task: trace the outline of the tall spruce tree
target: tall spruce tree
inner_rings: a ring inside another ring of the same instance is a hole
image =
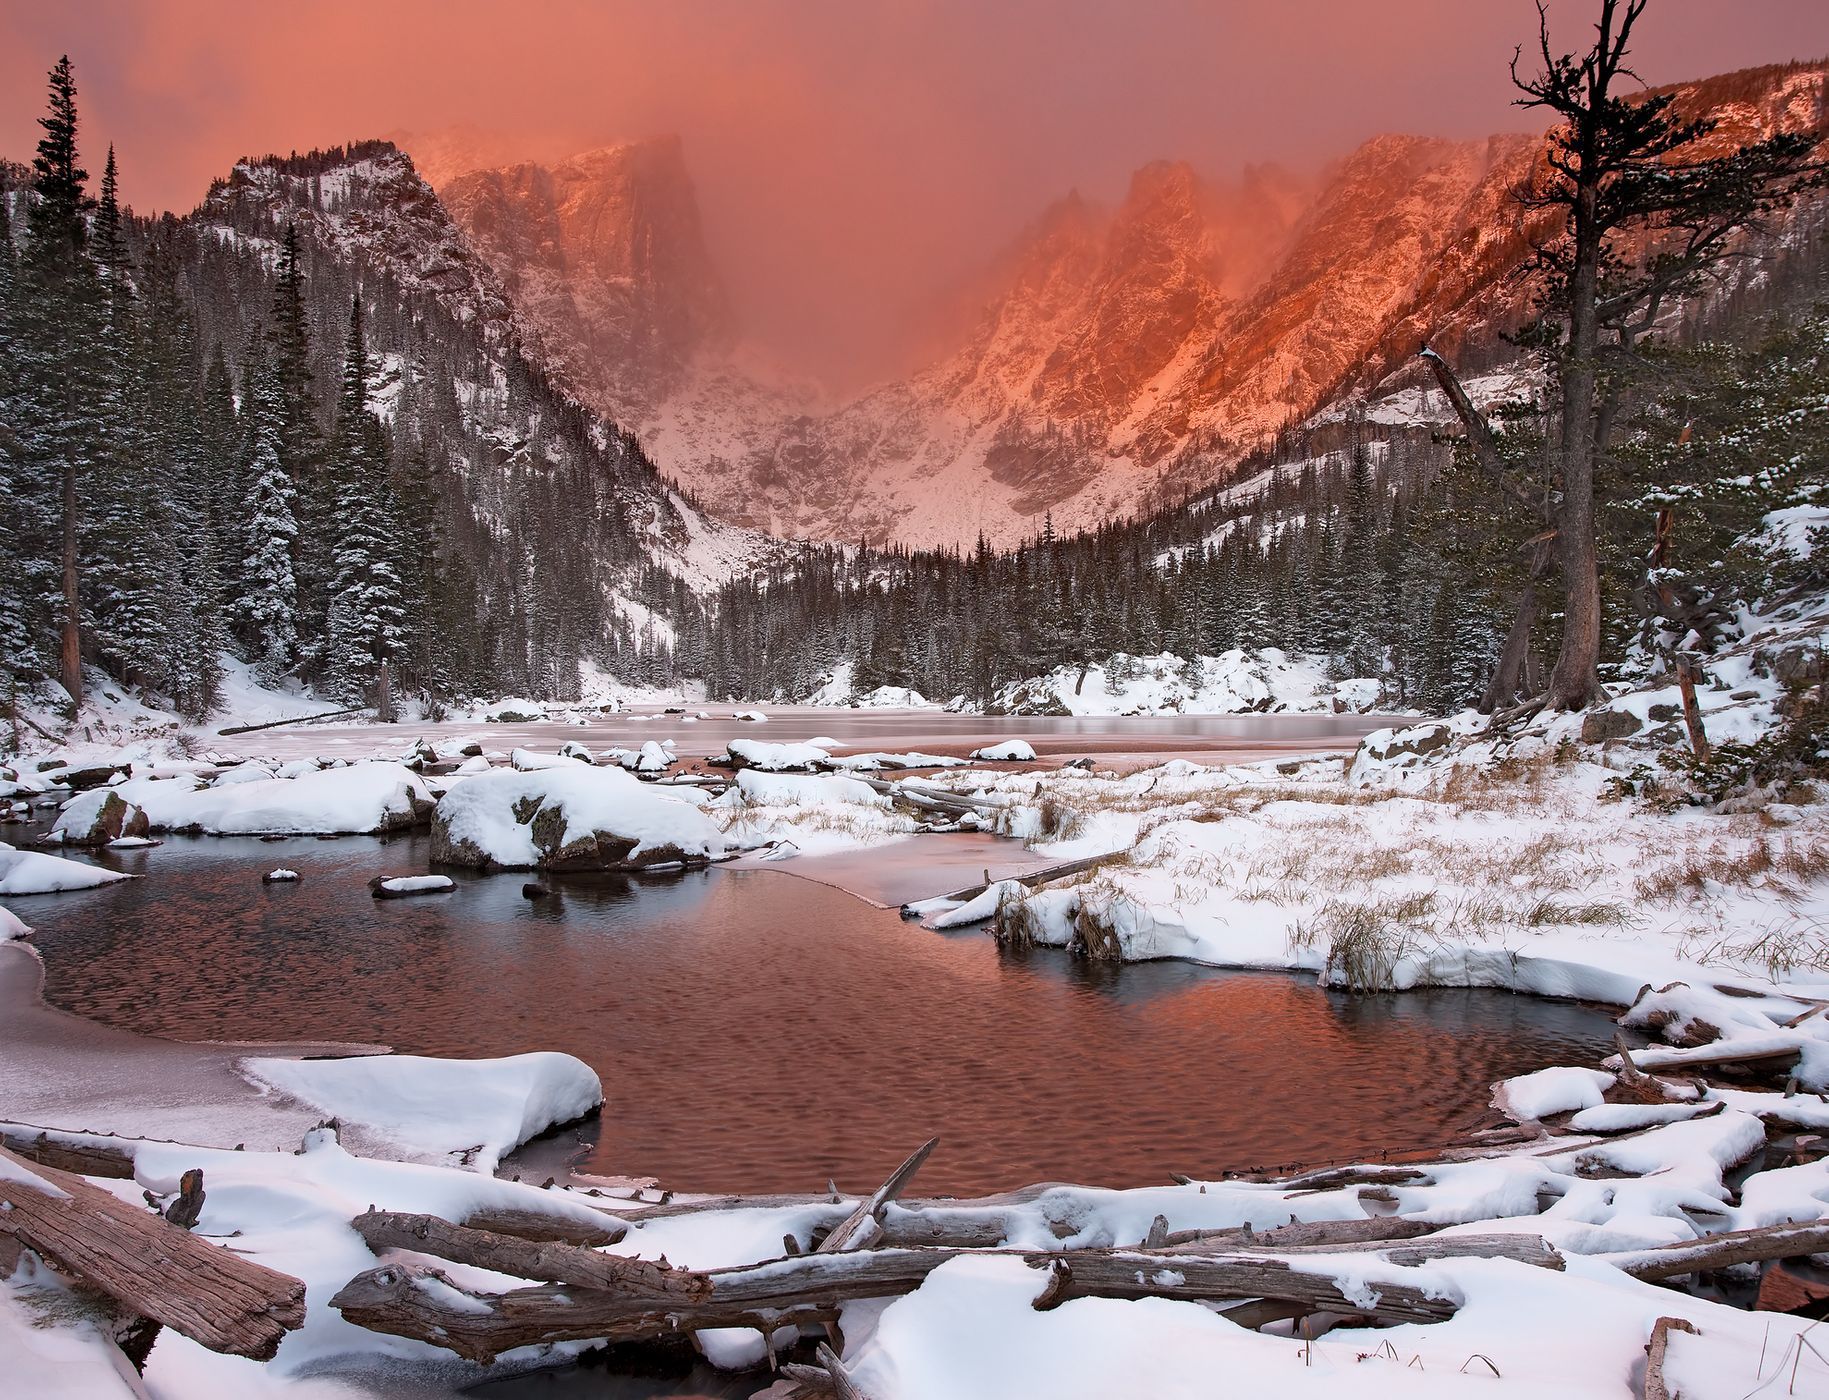
[[[404,652],[405,592],[398,562],[399,537],[389,475],[385,431],[369,407],[369,369],[361,297],[352,300],[329,464],[335,485],[336,527],[326,661],[330,683],[347,699],[372,697],[383,720],[392,720],[392,669]]]

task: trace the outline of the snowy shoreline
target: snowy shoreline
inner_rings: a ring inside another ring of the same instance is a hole
[[[846,771],[846,751],[779,728],[732,746],[725,795],[638,782],[613,760],[527,752],[427,782],[468,796],[491,816],[469,834],[512,866],[509,806],[566,793],[591,832],[618,831],[623,794],[673,834],[790,855],[767,866],[871,899],[886,868],[920,863],[923,802],[1009,839],[1011,877],[1089,856],[1122,853],[1037,889],[994,878],[984,899],[949,912],[994,920],[1000,935],[1114,959],[1169,958],[1372,986],[1487,985],[1625,1007],[1625,1023],[1668,1040],[1618,1064],[1548,1065],[1497,1086],[1495,1128],[1396,1169],[1389,1161],[1298,1181],[1197,1180],[1162,1189],[1043,1186],[982,1203],[909,1200],[886,1209],[886,1229],[966,1230],[975,1243],[900,1295],[844,1304],[841,1362],[867,1393],[887,1397],[991,1396],[1044,1378],[1053,1392],[1093,1395],[1144,1377],[1155,1393],[1178,1394],[1217,1366],[1276,1393],[1384,1396],[1462,1393],[1469,1383],[1423,1380],[1478,1353],[1492,1358],[1503,1392],[1612,1397],[1658,1316],[1689,1317],[1700,1330],[1671,1342],[1669,1373],[1698,1393],[1764,1378],[1768,1343],[1808,1370],[1801,1320],[1755,1315],[1633,1278],[1648,1252],[1829,1215],[1829,1164],[1794,1143],[1829,1120],[1829,1017],[1805,1015],[1829,994],[1829,980],[1757,969],[1758,952],[1706,946],[1598,909],[1670,906],[1672,926],[1726,931],[1786,912],[1806,926],[1820,905],[1810,855],[1829,823],[1822,809],[1771,804],[1763,816],[1640,813],[1605,799],[1624,757],[1581,746],[1549,722],[1504,753],[1484,749],[1471,721],[1374,736],[1350,760],[1307,751],[1252,764],[1067,765],[984,744],[994,766]],[[89,1146],[128,1158],[134,1186],[166,1197],[187,1168],[202,1167],[208,1197],[201,1230],[306,1283],[307,1321],[263,1368],[167,1335],[152,1352],[147,1381],[154,1396],[285,1393],[396,1367],[449,1382],[564,1362],[588,1344],[585,1334],[478,1367],[426,1342],[378,1336],[328,1306],[352,1281],[427,1261],[372,1248],[350,1223],[368,1208],[471,1220],[485,1195],[628,1231],[600,1249],[697,1270],[740,1269],[810,1248],[853,1198],[690,1200],[565,1172],[545,1191],[488,1175],[519,1145],[602,1097],[591,1072],[557,1054],[495,1061],[265,1059],[235,1096],[189,1127],[183,1101],[146,1112],[112,1069],[85,1103],[82,1130],[132,1134]],[[1009,1250],[1146,1249],[1157,1236],[1392,1216],[1440,1241],[1425,1263],[1397,1264],[1374,1241],[1310,1260],[1353,1299],[1401,1281],[1448,1301],[1439,1320],[1378,1327],[1323,1312],[1320,1342],[1174,1298],[1181,1256],[1165,1255],[1155,1298],[1083,1297],[1042,1313],[1031,1306],[1049,1274]],[[293,762],[286,778],[260,772],[205,792],[226,812],[327,773],[371,803],[384,775]],[[425,1303],[472,1315],[521,1278],[448,1261]],[[1715,1076],[1721,1056],[1787,1063],[1799,1094],[1751,1083],[1684,1085],[1690,1068]],[[764,1365],[771,1344],[751,1327],[697,1333],[702,1353],[726,1368]],[[1548,1348],[1518,1311],[1547,1320],[1574,1308],[1605,1320],[1582,1348]],[[1558,1259],[1557,1268],[1451,1252],[1498,1235]],[[0,1325],[25,1317],[39,1282],[8,1285]],[[1373,909],[1396,939],[1359,939],[1353,909]],[[246,1056],[249,1048],[161,1044],[167,1053]],[[1761,1169],[1769,1140],[1798,1163]],[[113,787],[131,797],[168,780],[129,779]]]

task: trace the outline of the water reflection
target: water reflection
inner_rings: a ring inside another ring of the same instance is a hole
[[[768,1191],[871,1185],[917,1141],[939,1132],[944,1144],[921,1177],[927,1190],[965,1193],[1054,1178],[1122,1185],[1443,1141],[1481,1109],[1493,1078],[1603,1053],[1611,1023],[1588,1009],[1474,991],[1349,998],[1283,975],[1225,974],[1174,962],[1121,967],[1079,963],[1047,950],[1002,954],[983,935],[937,936],[825,887],[775,872],[708,871],[657,879],[547,879],[548,897],[523,898],[524,875],[464,876],[451,896],[375,902],[364,885],[371,873],[424,869],[425,839],[174,840],[159,849],[106,858],[152,878],[30,903],[54,1003],[114,1025],[191,1039],[325,1038],[385,1042],[409,1052],[469,1056],[558,1048],[582,1056],[604,1077],[606,1116],[585,1138],[588,1170],[656,1175],[677,1188]],[[299,885],[262,886],[259,874],[281,864],[303,873]]]

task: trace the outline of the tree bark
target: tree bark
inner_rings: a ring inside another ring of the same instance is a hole
[[[30,1165],[1,1148],[0,1234],[11,1235],[65,1271],[139,1315],[166,1325],[212,1350],[262,1360],[271,1359],[285,1333],[304,1324],[304,1284],[193,1235],[77,1177],[51,1168]]]

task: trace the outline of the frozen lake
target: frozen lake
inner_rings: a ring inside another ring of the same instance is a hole
[[[944,1139],[921,1179],[927,1192],[978,1193],[1050,1178],[1121,1186],[1444,1142],[1481,1111],[1490,1081],[1552,1063],[1585,1063],[1606,1052],[1612,1022],[1591,1009],[1477,990],[1346,997],[1291,976],[1225,973],[1184,964],[1086,965],[1049,950],[1006,955],[983,933],[934,934],[835,889],[776,870],[718,870],[646,879],[565,878],[544,901],[522,898],[523,874],[459,875],[452,895],[376,902],[364,885],[370,874],[424,870],[429,843],[421,836],[330,841],[176,838],[157,848],[101,857],[151,878],[26,902],[53,1004],[118,1027],[191,1040],[327,1039],[386,1043],[406,1052],[469,1057],[558,1048],[584,1058],[603,1076],[607,1108],[574,1144],[585,1170],[655,1176],[672,1188],[752,1192],[869,1187],[927,1135]],[[953,839],[931,836],[873,853],[887,867]],[[263,886],[260,874],[282,864],[303,873],[302,884]],[[967,864],[987,858],[985,838],[968,838]]]
[[[365,756],[380,748],[397,753],[422,734],[437,743],[468,736],[503,752],[519,745],[550,752],[571,739],[598,749],[671,739],[681,757],[700,759],[722,753],[732,737],[778,742],[830,738],[846,749],[929,752],[959,755],[1008,738],[1028,738],[1043,759],[1090,755],[1157,762],[1176,756],[1211,762],[1232,762],[1354,747],[1363,734],[1403,720],[1374,715],[1288,714],[1043,717],[991,717],[930,710],[858,710],[795,706],[758,706],[768,719],[761,723],[733,718],[748,706],[694,704],[686,714],[671,714],[654,705],[588,718],[581,724],[552,721],[517,723],[403,723],[395,726],[314,724],[277,728],[211,741],[224,752],[291,758],[313,756]]]

